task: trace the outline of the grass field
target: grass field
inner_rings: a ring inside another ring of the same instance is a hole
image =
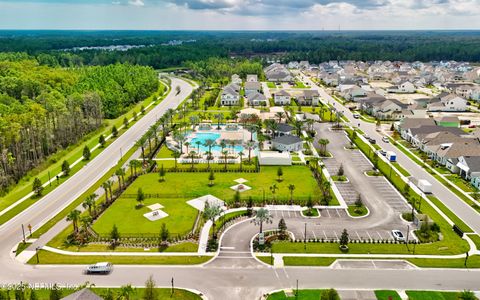
[[[283,259],[285,265],[288,266],[330,266],[334,261],[335,263],[336,258],[322,257],[292,257],[284,256]]]
[[[177,235],[183,235],[188,233],[193,229],[194,223],[198,214],[198,210],[187,204],[185,199],[176,198],[170,199],[147,198],[144,202],[144,206],[140,208],[136,207],[137,203],[136,199],[119,197],[104,213],[93,225],[93,228],[97,233],[105,235],[109,233],[115,223],[121,235],[122,234],[160,233],[161,224],[165,223],[172,236]],[[161,209],[169,215],[157,221],[150,221],[142,215],[151,211],[146,206],[158,203],[165,207]],[[126,193],[136,193],[138,185],[134,184],[126,190]]]
[[[291,299],[312,300],[316,300],[321,299],[321,296],[324,290],[299,290],[298,292],[298,296],[288,297],[287,296],[284,291],[280,291],[272,294],[267,297],[267,300],[278,300]]]
[[[93,264],[102,261],[107,261],[113,264],[140,265],[144,264],[161,265],[165,264],[174,265],[188,265],[201,264],[213,258],[209,256],[109,256],[105,255],[93,256],[79,256],[63,255],[43,250],[39,250],[39,264]],[[35,255],[28,263],[31,264],[37,264]]]
[[[312,243],[314,242],[307,243],[306,249],[305,251],[303,243],[287,242],[280,242],[272,244],[273,253],[316,253],[339,254],[343,253],[339,248],[339,243]],[[388,244],[350,243],[348,254],[413,254],[413,245],[409,245],[401,244]],[[436,255],[448,255],[464,253],[468,250],[468,245],[464,242],[460,244],[450,241],[443,241],[427,244],[420,244],[415,246],[415,254]]]
[[[309,169],[304,166],[291,166],[282,168],[283,172],[282,181],[278,182],[277,171],[278,167],[262,167],[260,173],[215,173],[215,180],[213,186],[209,186],[209,173],[167,173],[164,182],[159,182],[158,174],[147,174],[140,177],[127,189],[126,193],[135,194],[140,186],[145,194],[159,194],[171,196],[170,198],[178,198],[189,200],[209,194],[213,195],[229,203],[233,202],[233,198],[235,193],[230,187],[237,184],[234,180],[241,178],[248,180],[245,184],[253,189],[241,192],[241,199],[245,201],[250,195],[254,200],[261,201],[264,195],[267,200],[274,198],[270,188],[275,183],[277,188],[275,195],[276,199],[288,201],[290,197],[289,184],[293,184],[296,186],[292,197],[299,196],[305,197],[318,195],[320,191],[318,186]],[[135,204],[135,199],[130,199],[130,203]]]
[[[401,298],[397,292],[393,290],[376,290],[375,292],[375,296],[376,296],[378,300],[401,300]]]
[[[172,296],[171,288],[155,288],[159,300],[160,299],[183,300],[199,300],[202,298],[200,296],[189,291],[175,288]],[[101,297],[105,297],[107,293],[111,293],[114,295],[114,299],[124,299],[120,298],[121,288],[97,288],[93,287],[89,289],[96,294]],[[133,292],[129,296],[129,300],[137,300],[144,299],[145,288],[134,288]],[[36,289],[35,292],[37,299],[50,299],[50,289]],[[59,290],[62,297],[65,297],[76,292],[76,290],[63,288]],[[28,289],[25,293],[26,299],[30,299],[31,292]],[[13,291],[10,291],[10,295],[13,295]],[[162,282],[163,287],[167,285],[167,283],[163,284]],[[157,286],[162,283],[157,282]]]
[[[478,251],[480,248],[480,235],[476,234],[470,234],[467,236],[470,237],[476,246]]]
[[[454,300],[459,299],[458,297],[459,293],[457,292],[451,292],[431,291],[406,291],[407,296],[408,294],[409,300]]]

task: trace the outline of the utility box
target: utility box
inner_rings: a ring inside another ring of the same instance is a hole
[[[419,180],[417,185],[418,187],[422,192],[427,194],[432,193],[432,186],[427,180],[421,179]]]
[[[387,151],[385,156],[386,156],[387,159],[391,162],[396,162],[397,158],[397,156],[395,152],[391,151]]]

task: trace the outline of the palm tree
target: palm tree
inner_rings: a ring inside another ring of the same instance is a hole
[[[290,184],[289,183],[288,188],[290,192],[290,205],[293,205],[293,193],[295,189],[295,185],[294,184]]]
[[[223,139],[220,143],[221,151],[222,153],[226,147],[227,146],[225,141]]]
[[[113,201],[113,191],[112,193],[113,181],[110,179],[106,181],[107,187],[110,194],[110,198],[109,200],[110,202]]]
[[[266,223],[272,223],[273,219],[273,218],[268,210],[264,208],[260,208],[256,213],[256,215],[252,222],[256,225],[260,225],[260,229],[259,233],[262,233],[263,231],[263,224]]]
[[[216,144],[215,140],[211,139],[206,139],[203,146],[208,147],[208,152],[212,153],[211,152],[213,146],[214,147]]]
[[[120,168],[115,171],[115,174],[117,177],[118,178],[119,190],[121,190],[124,182],[123,181],[123,177],[125,173],[124,169],[122,168]]]
[[[142,157],[143,161],[144,164],[145,162],[145,147],[144,147],[146,140],[145,136],[143,136],[136,142],[136,146],[141,148]]]
[[[72,211],[67,215],[66,221],[70,222],[71,221],[73,225],[74,232],[75,234],[78,233],[78,222],[80,218],[81,212],[78,210],[76,209]]]
[[[303,126],[303,122],[295,119],[293,122],[293,126],[295,129],[298,137],[299,136],[300,138],[301,134],[301,131]]]
[[[186,140],[185,136],[181,133],[178,133],[178,132],[174,135],[173,139],[179,144],[180,153],[183,154],[183,144]]]
[[[278,118],[278,122],[281,123],[283,118],[285,117],[285,113],[283,112],[278,112],[275,114],[275,118],[276,117]]]
[[[130,295],[136,293],[136,289],[132,287],[131,283],[126,285],[120,287],[120,289],[119,300],[131,300]]]
[[[276,198],[275,197],[276,191],[279,189],[276,183],[274,183],[274,184],[270,186],[270,190],[272,194],[274,202],[275,202]]]
[[[173,151],[171,155],[174,157],[175,163],[175,169],[177,169],[177,162],[178,158],[182,157],[181,156],[181,153],[178,151]]]
[[[194,160],[196,156],[196,152],[195,151],[191,151],[188,156],[189,156],[190,159],[191,157],[191,169],[194,169]]]
[[[222,151],[222,153],[224,160],[224,169],[227,170],[227,163],[228,155],[228,151],[224,150],[226,151]]]
[[[195,143],[197,146],[197,151],[200,156],[200,145],[203,143],[200,141],[196,141]]]
[[[240,171],[242,171],[243,162],[243,158],[244,154],[241,150],[238,154],[240,158]]]
[[[89,213],[92,218],[95,212],[96,203],[95,200],[97,196],[94,192],[93,194],[90,195],[86,197],[86,198],[82,204],[82,207],[86,209],[88,208]]]
[[[207,164],[207,168],[210,169],[210,161],[214,159],[213,158],[212,152],[208,151],[206,153]]]
[[[103,190],[104,188],[105,196],[105,202],[108,203],[109,201],[109,191],[107,182],[104,182],[102,185]]]
[[[189,143],[188,141],[184,143],[184,144],[186,148],[186,153],[189,153],[189,146],[191,145],[190,142]]]
[[[220,130],[220,124],[224,119],[224,117],[222,113],[218,113],[220,114],[215,114],[214,117],[217,121],[217,130]]]
[[[322,156],[326,156],[327,154],[327,145],[329,144],[329,140],[327,139],[320,139],[318,142],[318,144],[322,147],[320,148]]]
[[[82,225],[82,231],[85,232],[88,236],[88,230],[92,222],[92,218],[89,216],[84,216],[80,218],[80,222]]]
[[[205,204],[205,206],[203,214],[204,218],[211,221],[212,223],[212,233],[214,238],[216,237],[215,226],[216,226],[215,221],[216,218],[221,215],[222,211],[221,207],[217,205],[209,205],[208,200]]]
[[[251,151],[255,149],[255,143],[252,141],[247,141],[246,143],[246,147],[248,150],[248,160],[250,164],[251,161]]]

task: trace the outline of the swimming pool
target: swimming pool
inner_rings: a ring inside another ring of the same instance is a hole
[[[220,133],[210,132],[198,132],[196,133],[192,133],[192,138],[188,140],[190,144],[189,149],[196,151],[198,151],[198,147],[203,154],[210,149],[208,147],[204,146],[206,141],[210,139],[215,141],[216,145],[212,147],[212,151],[220,152],[223,149],[219,146],[221,135]],[[244,150],[244,147],[240,145],[236,145],[232,148],[238,153]],[[232,147],[227,143],[225,150],[231,151]],[[197,142],[200,142],[200,145],[197,145]]]

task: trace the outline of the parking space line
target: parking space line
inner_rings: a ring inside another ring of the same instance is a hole
[[[358,240],[361,240],[361,238],[356,230],[355,231],[355,232],[357,236]]]
[[[326,240],[327,238],[328,240],[328,238],[324,230],[322,230]]]
[[[335,209],[335,211],[339,218],[341,217],[338,211],[338,209]]]
[[[372,238],[367,230],[366,232],[370,240],[372,240]]]
[[[314,239],[317,239],[315,232],[312,230],[312,233],[314,237]]]
[[[382,235],[377,231],[375,232],[379,235],[380,239],[383,239]]]
[[[329,219],[331,216],[329,210],[330,209],[326,209],[326,211],[328,215]]]
[[[290,211],[287,211],[289,219],[291,216],[290,215]]]
[[[335,236],[338,241],[338,236],[335,230],[334,232]]]

